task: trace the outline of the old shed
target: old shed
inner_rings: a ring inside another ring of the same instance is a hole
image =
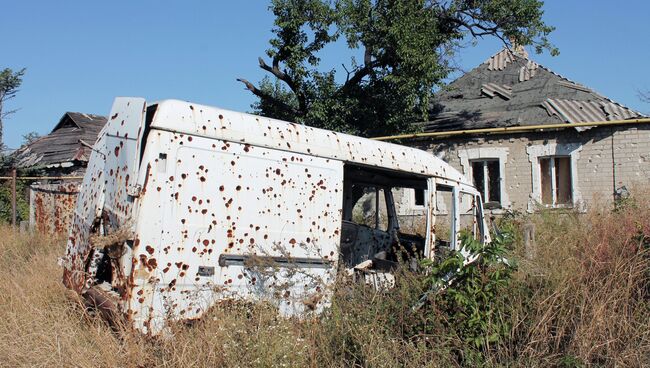
[[[92,147],[100,131],[106,122],[106,118],[102,116],[75,112],[66,112],[48,135],[39,138],[33,142],[22,147],[13,154],[14,164],[16,168],[33,173],[44,178],[34,181],[29,187],[29,196],[30,210],[29,219],[30,227],[49,233],[66,233],[75,204],[80,182],[80,177],[84,174]]]

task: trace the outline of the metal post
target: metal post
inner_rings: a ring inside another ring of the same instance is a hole
[[[16,225],[16,175],[16,168],[12,169],[12,188],[11,186],[12,194],[12,225],[15,229]]]

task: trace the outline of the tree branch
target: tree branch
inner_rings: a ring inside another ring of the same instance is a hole
[[[273,60],[273,65],[272,67],[265,63],[265,62],[260,56],[258,60],[260,68],[271,73],[277,78],[285,82],[295,95],[297,99],[298,103],[298,111],[296,111],[296,115],[302,116],[306,115],[307,111],[307,102],[304,94],[299,88],[296,82],[286,73],[280,69],[279,64],[279,58],[275,57]]]
[[[238,81],[244,84],[247,90],[248,90],[261,99],[266,101],[285,111],[298,115],[298,112],[292,107],[286,103],[263,91],[259,89],[247,80],[242,78],[237,78],[237,82]]]

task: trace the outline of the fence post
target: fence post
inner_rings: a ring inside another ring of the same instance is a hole
[[[16,179],[17,181],[16,174],[16,168],[12,169],[12,188],[11,186],[12,194],[12,225],[15,229],[16,225]]]

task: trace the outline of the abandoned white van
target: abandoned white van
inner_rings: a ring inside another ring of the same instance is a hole
[[[103,313],[121,313],[136,328],[147,334],[159,334],[170,320],[196,319],[218,302],[229,299],[262,300],[275,304],[284,316],[317,313],[328,305],[337,272],[363,264],[368,272],[385,272],[396,259],[395,245],[423,257],[433,257],[439,247],[459,248],[458,233],[462,228],[472,232],[478,240],[488,241],[479,194],[459,172],[425,151],[242,113],[170,99],[148,105],[143,98],[116,98],[107,123],[94,146],[79,196],[64,258],[64,284],[80,294]],[[408,197],[413,211],[398,208]]]

